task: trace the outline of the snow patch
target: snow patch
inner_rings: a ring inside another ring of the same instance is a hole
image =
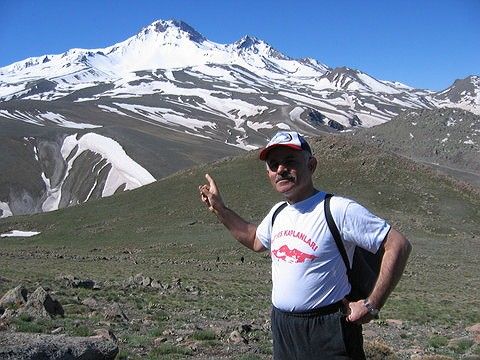
[[[268,122],[259,122],[247,121],[247,126],[252,129],[256,131],[260,130],[261,129],[269,129],[273,128],[273,125]]]
[[[289,105],[289,104],[283,101],[272,99],[267,99],[266,97],[262,96],[261,95],[260,99],[266,102],[276,105],[284,106]]]
[[[63,115],[50,112],[46,112],[48,113],[40,114],[38,116],[39,118],[48,120],[55,123],[60,126],[68,128],[84,129],[99,128],[103,126],[83,123],[77,123],[67,120]]]
[[[93,133],[87,133],[79,139],[76,138],[76,134],[65,138],[61,151],[62,155],[65,160],[70,156],[73,149],[78,146],[76,153],[68,160],[68,174],[71,169],[74,161],[83,151],[89,150],[99,154],[109,162],[112,166],[107,178],[102,194],[103,197],[113,195],[120,186],[125,185],[125,190],[130,190],[154,182],[155,178],[145,169],[128,156],[120,144],[112,139]]]
[[[84,123],[77,123],[66,119],[63,115],[55,113],[49,111],[45,113],[24,112],[16,110],[11,112],[8,110],[0,110],[0,114],[4,117],[25,122],[41,126],[45,126],[49,122],[53,123],[56,125],[67,128],[81,129],[85,129],[98,128],[103,126]]]
[[[167,108],[162,108],[152,107],[141,105],[124,104],[120,103],[115,103],[116,107],[117,106],[135,113],[139,115],[148,117],[148,118],[167,125],[183,126],[189,128],[193,130],[201,129],[207,127],[214,129],[216,126],[215,122],[203,121],[187,117],[183,114]]]
[[[43,172],[42,172],[41,176],[45,184],[47,197],[42,204],[42,210],[45,212],[57,210],[59,207],[59,203],[61,199],[61,194],[62,186],[63,182],[58,185],[57,187],[53,188],[51,186],[50,179],[47,178]]]
[[[0,233],[0,237],[29,237],[34,236],[40,234],[40,232],[32,231],[27,231],[13,230],[7,233],[1,234]]]

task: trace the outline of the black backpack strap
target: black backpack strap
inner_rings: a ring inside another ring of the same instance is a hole
[[[324,210],[327,223],[330,231],[334,239],[346,267],[348,277],[350,278],[350,269],[351,271],[350,265],[346,251],[339,231],[332,216],[330,208],[330,200],[333,194],[326,194],[324,201]]]
[[[272,227],[273,227],[275,220],[277,216],[288,204],[287,202],[283,202],[274,212],[272,216],[272,220],[271,223]]]

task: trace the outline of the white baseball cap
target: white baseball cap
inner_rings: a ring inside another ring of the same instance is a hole
[[[259,156],[260,160],[266,160],[269,151],[276,147],[284,146],[300,151],[304,150],[312,154],[311,148],[303,136],[302,136],[297,132],[291,132],[281,131],[276,134],[260,152]]]

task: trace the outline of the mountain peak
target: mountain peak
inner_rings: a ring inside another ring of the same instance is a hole
[[[243,37],[238,41],[236,43],[238,49],[245,49],[254,48],[263,43],[264,45],[264,42],[253,36],[247,35]]]
[[[271,56],[278,59],[285,60],[291,59],[275,49],[270,45],[262,40],[250,35],[246,35],[239,40],[234,43],[235,48],[241,52],[251,52],[262,55],[267,56]]]
[[[158,20],[154,22],[142,30],[142,33],[147,34],[151,32],[164,33],[171,31],[184,34],[192,41],[200,43],[206,40],[206,38],[192,27],[183,21],[179,20],[171,19],[173,20]]]

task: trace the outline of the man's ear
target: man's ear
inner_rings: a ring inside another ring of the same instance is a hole
[[[315,172],[317,165],[317,159],[315,157],[311,156],[308,161],[308,168],[312,174]]]

